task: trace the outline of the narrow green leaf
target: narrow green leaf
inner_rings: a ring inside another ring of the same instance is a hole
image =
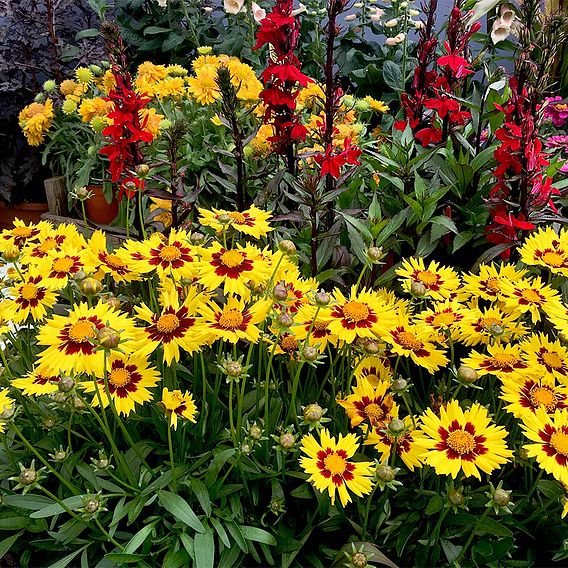
[[[190,485],[198,500],[206,516],[210,518],[212,509],[211,502],[208,490],[206,486],[201,480],[196,478],[192,478],[190,484]]]
[[[0,542],[0,558],[3,558],[5,554],[9,551],[12,546],[25,531],[21,531],[5,539]]]
[[[154,528],[154,523],[146,525],[135,534],[126,545],[123,550],[123,553],[128,554],[132,554],[141,546],[151,533]]]
[[[75,558],[87,547],[85,546],[75,551],[56,562],[50,565],[48,568],[66,568],[73,560]]]
[[[240,526],[241,532],[246,540],[254,541],[274,546],[277,544],[274,536],[267,531],[257,527],[249,526]]]
[[[46,518],[54,516],[65,512],[65,508],[58,503],[55,503],[30,514],[30,518]],[[62,500],[62,503],[69,509],[73,510],[82,506],[83,502],[83,496],[79,495],[77,496],[73,496]]]
[[[208,527],[205,532],[196,534],[194,540],[195,568],[214,568],[215,556],[215,544],[213,531]]]
[[[178,520],[192,528],[199,533],[205,533],[205,528],[188,503],[180,496],[170,492],[164,491],[158,491],[158,497],[160,504]]]

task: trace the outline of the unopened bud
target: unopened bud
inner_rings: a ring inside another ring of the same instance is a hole
[[[231,377],[240,377],[243,372],[243,368],[241,364],[237,361],[229,361],[226,365],[225,370],[226,368],[226,374]]]
[[[86,405],[82,399],[78,397],[73,397],[72,402],[74,409],[78,411],[84,410],[86,407]]]
[[[448,494],[448,498],[452,505],[458,507],[464,504],[465,500],[463,493],[452,488],[452,489],[449,490]]]
[[[302,355],[303,359],[309,362],[311,362],[316,361],[318,357],[318,353],[317,349],[311,346],[306,346],[302,351]]]
[[[274,299],[278,301],[282,301],[286,300],[288,296],[288,292],[285,286],[283,285],[278,285],[273,288],[272,294]]]
[[[65,460],[67,456],[67,452],[65,450],[59,449],[61,450],[56,450],[53,455],[54,460],[58,462],[64,461]]]
[[[120,299],[114,296],[109,296],[111,297],[108,297],[104,300],[106,304],[110,306],[112,308],[117,310],[121,308],[122,303]]]
[[[48,80],[44,82],[43,87],[44,91],[48,92],[52,92],[53,91],[57,88],[57,84],[56,81],[52,80]]]
[[[102,283],[98,280],[92,277],[88,277],[79,282],[78,286],[80,290],[84,295],[89,296],[93,296],[101,292],[102,288],[103,288]]]
[[[295,442],[295,438],[293,434],[288,432],[282,433],[279,439],[279,443],[282,448],[286,450],[290,449],[294,446]]]
[[[49,429],[53,428],[56,424],[56,419],[50,416],[47,416],[42,419],[42,424],[44,428]]]
[[[106,349],[113,349],[118,347],[121,338],[120,333],[116,330],[110,327],[102,327],[97,333],[97,338],[101,346]]]
[[[286,313],[280,313],[276,319],[277,323],[281,326],[285,328],[288,328],[292,326],[294,322],[294,320],[290,314]]]
[[[249,431],[249,435],[252,439],[257,441],[261,439],[263,434],[262,430],[258,425],[254,424],[250,427]]]
[[[6,406],[5,405],[0,415],[0,419],[5,420],[10,420],[14,415],[16,411],[15,405],[14,404],[10,404]]]
[[[64,376],[59,380],[58,385],[58,390],[62,393],[67,393],[71,391],[72,391],[75,386],[75,380],[71,377],[68,376]]]
[[[12,262],[16,261],[19,257],[20,255],[20,251],[18,247],[14,246],[9,246],[3,253],[2,255],[3,259],[7,262]]]
[[[18,478],[19,484],[23,486],[27,486],[31,485],[36,482],[38,477],[37,472],[32,468],[22,470]]]
[[[399,419],[395,418],[393,419],[392,419],[388,426],[388,429],[390,433],[396,436],[402,433],[406,428],[406,427],[403,421]]]
[[[510,500],[510,492],[502,489],[496,489],[493,495],[493,500],[497,505],[501,507],[505,507],[509,504]]]
[[[84,502],[84,506],[83,507],[85,512],[89,514],[93,514],[94,513],[99,509],[100,505],[100,501],[94,498],[89,498]]]
[[[416,297],[422,297],[427,293],[427,289],[425,285],[421,282],[413,281],[415,282],[412,282],[410,290],[412,295]]]
[[[222,224],[225,225],[231,223],[232,219],[228,214],[224,213],[221,214],[217,216],[217,220]]]
[[[241,444],[241,451],[246,455],[250,454],[252,451],[252,449],[250,445],[245,442]]]
[[[457,376],[459,380],[463,382],[468,384],[473,383],[478,379],[478,373],[473,369],[462,364],[457,371]]]
[[[367,249],[367,259],[372,263],[377,263],[381,259],[383,255],[383,251],[382,247],[378,247],[372,246]]]
[[[367,557],[361,552],[356,552],[352,555],[351,560],[351,565],[355,568],[364,568],[368,566]]]
[[[376,354],[379,352],[380,348],[378,343],[372,340],[369,340],[364,343],[364,350],[369,354],[374,355],[372,354]]]
[[[90,64],[92,65],[89,65],[89,69],[95,74],[97,74],[97,75],[102,73],[102,68],[99,66],[94,64]]]
[[[320,421],[323,416],[323,409],[318,403],[313,403],[306,406],[303,411],[303,417],[306,422],[312,423],[316,423]]]
[[[205,235],[199,232],[195,232],[191,234],[189,238],[190,241],[193,245],[198,246],[202,244],[205,240]]]
[[[390,483],[394,480],[396,476],[396,472],[390,465],[386,464],[382,464],[377,468],[376,473],[378,479],[386,483]]]
[[[315,295],[314,299],[317,306],[323,307],[328,305],[329,304],[331,300],[330,295],[323,291],[318,291]]]
[[[146,164],[140,164],[136,166],[135,171],[137,175],[141,178],[145,178],[148,174],[150,170],[149,166]]]
[[[73,279],[77,282],[79,282],[87,278],[87,275],[85,271],[81,270],[78,271],[78,272],[73,275]]]
[[[407,381],[404,378],[400,377],[392,381],[391,385],[391,389],[395,392],[399,393],[404,391],[407,387],[408,385]]]
[[[290,240],[282,240],[281,242],[280,240],[278,247],[281,252],[288,255],[292,255],[296,253],[296,247],[294,243]]]
[[[84,186],[83,187],[75,188],[74,192],[73,192],[78,200],[83,201],[89,198],[90,197],[90,193],[88,189]]]

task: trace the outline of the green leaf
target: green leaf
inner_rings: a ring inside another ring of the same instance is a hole
[[[480,518],[475,527],[475,534],[490,534],[494,536],[503,537],[509,537],[513,536],[512,531],[506,527],[501,523],[489,517],[483,517],[485,518]]]
[[[25,531],[21,531],[5,539],[0,542],[0,558],[3,558],[5,554],[9,551],[12,546]]]
[[[224,545],[228,548],[232,547],[231,546],[230,540],[222,524],[217,518],[213,517],[210,520],[210,521],[216,531],[219,538]]]
[[[16,507],[24,509],[35,510],[39,510],[45,508],[46,506],[55,503],[52,499],[42,495],[26,494],[28,495],[18,494],[13,495],[7,495],[2,497],[2,504],[4,505]]]
[[[53,503],[53,504],[43,508],[30,514],[30,518],[46,518],[54,516],[62,513],[66,511],[64,507],[58,503]],[[72,510],[78,508],[82,506],[84,497],[80,495],[74,496],[62,500],[62,504],[64,504],[67,508]]]
[[[425,515],[432,515],[440,511],[443,507],[444,501],[440,495],[433,495],[430,500],[425,510]]]
[[[213,531],[208,527],[206,531],[195,535],[194,542],[195,568],[214,568],[215,554],[215,544]]]
[[[383,79],[386,85],[396,91],[400,91],[402,88],[403,79],[401,67],[398,64],[391,60],[386,60],[383,64]]]
[[[224,449],[215,454],[215,456],[212,460],[205,478],[205,484],[209,486],[213,485],[219,473],[226,462],[235,454],[236,450],[233,448],[227,448],[229,449]]]
[[[126,554],[132,554],[141,546],[151,533],[154,528],[154,523],[147,525],[138,531],[130,540],[126,545],[122,551]]]
[[[79,40],[89,38],[96,37],[100,34],[99,29],[95,28],[88,28],[90,29],[85,29],[78,32],[75,36],[75,40]]]
[[[564,492],[560,484],[555,481],[551,480],[541,480],[537,484],[538,491],[550,499],[558,499]]]
[[[162,43],[162,51],[165,52],[169,51],[173,49],[179,45],[184,42],[184,36],[173,33]]]
[[[113,562],[113,565],[131,564],[135,563],[139,565],[147,565],[144,563],[140,564],[147,556],[140,554],[116,553],[110,553],[105,555],[105,559]]]
[[[240,526],[240,529],[245,539],[248,540],[262,543],[274,546],[276,546],[276,540],[273,535],[266,531],[257,527],[249,526]]]
[[[359,233],[363,235],[368,239],[372,239],[372,236],[368,228],[358,219],[352,216],[347,214],[340,211],[341,216],[345,219],[346,222],[354,227]]]
[[[168,33],[171,31],[170,28],[161,27],[157,26],[149,26],[144,29],[144,35],[153,35],[157,34]]]
[[[75,551],[56,562],[50,565],[48,568],[64,568],[68,566],[73,560],[76,557],[87,547],[85,546]]]
[[[191,488],[195,494],[206,516],[210,518],[212,510],[211,502],[208,490],[205,484],[200,480],[196,478],[192,478],[190,482]]]
[[[188,503],[180,496],[170,492],[164,491],[158,491],[158,497],[159,501],[164,508],[169,512],[178,520],[190,527],[199,533],[205,533],[205,528]]]
[[[431,222],[434,224],[442,225],[457,235],[459,232],[453,220],[444,215],[440,215],[435,217],[431,218]]]

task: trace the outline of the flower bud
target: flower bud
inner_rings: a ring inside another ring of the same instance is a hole
[[[149,166],[146,164],[140,164],[136,166],[135,171],[137,175],[141,178],[145,178],[148,174],[150,170]]]
[[[324,411],[320,405],[316,403],[313,403],[306,406],[303,411],[303,417],[306,422],[312,423],[316,423],[320,421],[323,416]]]
[[[97,338],[101,346],[106,349],[113,349],[118,347],[121,338],[120,333],[116,330],[110,327],[102,327],[97,333]]]
[[[162,119],[159,124],[159,129],[161,130],[165,130],[171,127],[172,125],[172,121],[169,119]]]
[[[295,437],[292,433],[288,432],[284,432],[280,437],[279,439],[279,443],[282,448],[286,450],[288,450],[294,447],[295,441]]]
[[[84,187],[75,188],[74,192],[73,192],[75,196],[78,200],[83,201],[88,200],[91,195],[91,194],[87,188],[83,186]]]
[[[495,504],[501,507],[505,507],[509,505],[510,501],[510,492],[502,489],[496,489],[493,495],[493,500]]]
[[[67,457],[67,453],[64,449],[60,449],[55,451],[53,455],[53,459],[58,462],[60,462],[64,461]]]
[[[34,102],[41,103],[43,103],[44,102],[46,97],[45,97],[44,93],[38,93],[34,98]]]
[[[388,429],[391,434],[397,436],[404,432],[406,428],[406,427],[403,421],[399,419],[395,418],[391,420],[391,421],[388,425]]]
[[[383,251],[382,247],[378,247],[372,246],[367,249],[367,253],[366,254],[367,258],[371,263],[375,263],[379,262],[383,255]]]
[[[397,45],[397,42],[395,38],[393,37],[389,37],[385,39],[385,43],[386,45],[391,46]]]
[[[383,482],[388,483],[392,482],[396,478],[396,473],[394,469],[390,465],[386,464],[382,464],[377,468],[376,473],[378,479]]]
[[[281,242],[280,240],[278,247],[280,251],[281,252],[288,255],[292,255],[296,253],[296,247],[294,243],[290,240],[282,240]]]
[[[272,295],[274,299],[278,301],[282,301],[286,300],[288,296],[288,292],[286,287],[283,285],[278,285],[273,288]]]
[[[42,419],[42,426],[47,429],[51,429],[52,428],[56,425],[56,421],[54,417],[50,416],[47,416]]]
[[[106,469],[109,467],[110,463],[109,459],[105,456],[104,455],[99,457],[99,459],[96,459],[92,460],[96,468],[102,470]]]
[[[410,9],[408,12],[410,16],[418,16],[420,12],[418,10],[414,9]]]
[[[404,378],[400,377],[392,381],[391,385],[391,389],[395,392],[399,393],[405,391],[408,385],[407,381]]]
[[[408,2],[404,1],[400,3],[400,8],[403,9],[407,7],[408,6]]]
[[[281,326],[285,328],[288,328],[292,326],[294,322],[292,316],[287,313],[280,313],[276,319],[277,323]]]
[[[363,347],[366,353],[372,355],[377,354],[380,350],[379,344],[375,341],[371,340],[369,340],[364,343],[364,347]]]
[[[88,277],[84,270],[80,270],[72,276],[74,281],[78,282],[83,280]]]
[[[317,349],[311,346],[306,346],[302,351],[302,358],[306,361],[311,362],[316,361],[318,357],[318,353]]]
[[[390,28],[397,26],[398,22],[398,21],[395,17],[394,19],[388,20],[384,25],[385,27]]]
[[[349,14],[344,17],[345,21],[354,21],[357,17],[357,15],[355,14]]]
[[[457,371],[457,376],[460,381],[464,383],[469,383],[467,384],[474,383],[478,378],[478,373],[473,369],[462,364]]]
[[[102,283],[98,280],[92,277],[88,277],[79,282],[78,286],[80,290],[84,295],[89,296],[93,296],[101,292],[102,288],[103,288]]]
[[[257,424],[253,424],[249,429],[249,435],[252,439],[257,441],[261,439],[263,434],[262,430]]]
[[[5,421],[10,420],[14,415],[16,411],[16,408],[14,404],[10,404],[6,406],[5,405],[0,415],[0,419],[4,420]]]
[[[72,377],[68,376],[62,376],[58,383],[58,388],[59,392],[63,393],[67,393],[71,391],[72,391],[75,386],[75,381]]]
[[[246,455],[250,454],[252,452],[252,448],[247,442],[241,444],[241,452],[245,454]]]
[[[100,503],[98,499],[94,498],[90,498],[86,500],[85,501],[83,506],[85,513],[92,514],[96,512],[99,508],[100,507]]]
[[[18,247],[14,246],[8,246],[4,252],[3,251],[2,258],[7,262],[14,262],[18,259],[20,255],[20,251]]]
[[[458,491],[453,488],[451,488],[448,492],[448,498],[451,504],[457,507],[461,506],[465,503],[465,499],[463,493],[460,491]]]
[[[52,397],[53,401],[57,403],[58,404],[62,404],[66,402],[67,398],[65,394],[66,393],[59,392],[55,392]]]
[[[239,377],[241,376],[243,372],[243,368],[241,364],[237,361],[229,361],[226,365],[225,370],[226,368],[226,374],[231,377]]]
[[[368,566],[367,557],[361,552],[356,552],[352,555],[351,560],[351,565],[355,568],[364,568]]]
[[[410,291],[413,296],[418,297],[422,297],[427,293],[427,289],[426,287],[422,282],[414,281],[411,285]],[[391,38],[394,39],[396,38]]]
[[[228,214],[224,213],[221,214],[217,216],[217,220],[222,224],[225,225],[231,223],[232,219]]]
[[[44,82],[43,87],[44,91],[49,92],[56,90],[57,86],[57,85],[56,81],[52,80],[48,80]]]
[[[103,301],[112,308],[117,310],[121,308],[122,303],[120,299],[114,296],[109,296]]]
[[[322,307],[327,306],[330,302],[331,300],[330,295],[323,291],[318,291],[315,295],[314,299],[317,306]]]
[[[189,239],[191,243],[192,244],[196,246],[202,245],[205,240],[205,235],[199,232],[195,232],[190,235]]]
[[[90,64],[92,65],[89,65],[89,69],[92,73],[97,74],[97,75],[102,73],[102,68],[99,66],[94,64]]]
[[[424,28],[425,25],[424,22],[420,21],[413,21],[414,28],[416,29],[420,29]]]
[[[26,468],[21,471],[18,480],[19,484],[23,486],[27,486],[31,485],[36,482],[38,477],[37,473],[34,469],[30,468]]]
[[[73,397],[72,402],[74,409],[78,411],[84,410],[86,407],[86,405],[82,399],[78,397]]]

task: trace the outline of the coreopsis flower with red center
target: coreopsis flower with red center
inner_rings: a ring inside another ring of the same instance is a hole
[[[398,355],[411,358],[416,364],[427,369],[432,373],[448,364],[448,360],[443,351],[437,348],[435,344],[431,341],[430,334],[427,330],[419,326],[411,324],[405,316],[399,316],[398,321],[386,332],[382,333],[382,339],[388,343],[391,347],[392,352]]]
[[[503,264],[497,265],[492,263],[488,265],[484,264],[479,265],[479,274],[463,274],[463,281],[464,282],[463,289],[473,298],[479,298],[493,302],[501,299],[502,293],[502,286],[504,282],[516,282],[522,279],[526,274],[526,270],[517,270],[515,266],[508,264]]]
[[[234,248],[227,249],[219,243],[213,243],[211,247],[201,250],[201,261],[195,263],[198,279],[205,289],[212,290],[221,287],[225,294],[237,294],[245,298],[249,292],[248,284],[258,285],[267,282],[270,276],[270,267],[268,261],[264,259],[260,250],[252,245],[238,245]]]
[[[15,387],[22,391],[25,396],[37,396],[49,394],[52,394],[58,391],[58,386],[61,378],[59,374],[55,374],[44,370],[40,367],[36,367],[24,377],[11,380],[11,386]]]
[[[84,270],[84,264],[82,260],[80,251],[65,248],[65,249],[51,251],[43,260],[39,265],[41,272],[45,277],[46,283],[52,290],[60,290],[65,287],[68,283],[75,275]]]
[[[161,279],[170,275],[175,281],[184,278],[193,278],[196,270],[196,261],[194,247],[189,244],[189,238],[187,232],[182,230],[172,230],[166,239],[159,233],[152,234],[149,239],[141,242],[130,241],[125,246],[127,252],[126,257],[130,259],[130,264],[140,275],[155,271]]]
[[[359,158],[362,153],[361,149],[351,143],[351,139],[347,138],[344,141],[344,149],[338,152],[331,144],[327,148],[325,154],[318,153],[313,157],[317,164],[321,166],[320,175],[323,179],[326,175],[330,175],[337,180],[341,175],[341,168],[347,165],[352,165],[356,166],[360,164]]]
[[[68,224],[62,224],[55,228],[49,226],[43,229],[40,234],[37,241],[33,240],[23,246],[22,253],[22,263],[38,264],[42,259],[46,258],[49,253],[61,251],[62,249],[79,251],[84,248],[86,243],[84,238],[78,231],[74,225]]]
[[[532,442],[522,446],[527,452],[529,457],[534,457],[541,468],[563,484],[568,485],[568,409],[557,409],[552,415],[547,413],[545,408],[541,407],[533,413],[529,413],[523,417],[521,425],[523,429],[525,437]]]
[[[453,330],[457,328],[457,324],[464,318],[464,306],[453,300],[446,300],[442,302],[436,302],[432,308],[421,311],[415,318],[415,322],[419,324],[424,324],[436,332],[442,332],[451,334]]]
[[[541,312],[546,313],[551,312],[555,310],[562,309],[560,294],[549,286],[544,284],[538,276],[531,280],[522,279],[513,283],[509,282],[504,282],[502,286],[502,292],[501,299],[505,310],[514,313],[529,313],[533,323],[538,323],[541,319]]]
[[[487,346],[487,354],[480,353],[476,351],[472,351],[469,357],[462,359],[461,364],[476,371],[478,376],[482,376],[490,374],[501,379],[511,378],[520,380],[526,374],[529,369],[527,362],[523,359],[519,345],[513,345],[496,343],[496,344]]]
[[[87,246],[83,252],[83,258],[87,272],[93,272],[97,278],[102,278],[106,274],[110,275],[113,281],[119,283],[140,280],[140,273],[133,269],[133,261],[128,248],[122,247],[109,251],[107,247],[107,239],[105,235],[102,231],[98,230],[92,234]]]
[[[464,312],[464,317],[458,325],[458,330],[456,334],[455,339],[467,346],[472,346],[480,344],[488,344],[494,342],[503,342],[507,343],[525,336],[527,334],[527,330],[523,323],[517,321],[521,313],[508,313],[504,311],[499,307],[493,306],[483,309],[474,306]]]
[[[294,324],[293,328],[295,336],[302,342],[307,342],[307,345],[317,347],[320,352],[324,352],[328,345],[336,345],[338,340],[337,336],[332,333],[329,327],[331,319],[331,308],[326,307],[317,309],[315,306],[305,304],[299,307],[294,317]]]
[[[358,292],[353,285],[349,298],[345,297],[339,289],[334,290],[331,308],[331,317],[329,325],[330,331],[342,341],[353,344],[356,338],[374,338],[386,330],[391,322],[393,324],[395,314],[393,308],[381,299],[377,294],[365,290]]]
[[[412,417],[406,416],[403,421],[405,428],[404,432],[395,438],[385,427],[365,428],[366,436],[364,440],[364,445],[373,445],[380,455],[378,460],[382,464],[388,462],[394,447],[397,455],[401,458],[403,462],[410,471],[414,471],[415,467],[422,467],[423,462],[423,458],[426,452],[425,445],[425,435],[418,427],[418,419],[413,423]]]
[[[351,428],[355,428],[365,422],[375,428],[383,428],[385,423],[398,416],[398,407],[389,391],[390,389],[390,382],[380,382],[374,387],[368,380],[364,379],[357,382],[356,386],[352,388],[353,394],[348,395],[345,399],[337,400],[338,404],[344,408],[350,420]]]
[[[210,340],[210,334],[204,332],[204,328],[197,321],[199,309],[206,298],[194,288],[187,288],[185,301],[181,302],[177,290],[171,289],[164,292],[161,297],[161,313],[154,313],[149,307],[144,304],[135,307],[138,319],[144,323],[145,327],[141,328],[142,339],[137,346],[139,354],[148,355],[161,345],[163,349],[163,359],[169,365],[180,358],[180,348],[190,354],[198,350]]]
[[[530,266],[542,266],[546,268],[554,274],[560,274],[564,276],[568,276],[568,231],[562,229],[558,234],[552,227],[546,226],[532,232],[525,240],[519,251],[522,262]]]
[[[354,375],[358,382],[367,381],[372,387],[376,387],[383,382],[390,382],[393,376],[393,371],[387,358],[375,356],[370,356],[364,358],[356,364],[354,371]]]
[[[540,333],[530,335],[526,340],[519,344],[521,350],[529,368],[545,379],[552,381],[556,378],[560,380],[565,384],[568,384],[568,349],[562,345],[559,341],[550,341],[545,334]]]
[[[356,462],[351,460],[359,448],[359,438],[351,433],[344,436],[340,434],[337,440],[330,436],[328,429],[322,428],[320,432],[320,440],[319,444],[311,433],[302,438],[300,450],[307,455],[300,457],[300,466],[311,476],[307,479],[321,493],[327,492],[330,497],[332,506],[335,502],[336,491],[343,506],[352,500],[349,491],[360,497],[370,493],[373,486],[373,463],[365,461]]]
[[[438,262],[432,260],[426,268],[423,257],[413,257],[402,262],[401,267],[396,270],[396,274],[400,277],[402,286],[405,291],[412,293],[414,283],[419,284],[424,288],[423,296],[431,298],[435,300],[443,300],[448,298],[460,288],[460,279],[453,269],[440,266]]]
[[[57,300],[56,296],[51,289],[50,282],[45,279],[37,268],[32,268],[23,274],[23,278],[18,281],[9,290],[11,300],[3,300],[6,302],[11,302],[15,309],[12,318],[13,323],[22,323],[26,321],[30,315],[34,321],[39,321],[44,319]]]
[[[97,332],[106,326],[120,331],[121,342],[118,348],[125,353],[130,353],[134,350],[142,338],[142,331],[134,326],[134,321],[126,315],[100,300],[95,306],[91,307],[84,303],[73,306],[66,315],[54,315],[39,328],[38,335],[38,345],[46,348],[38,355],[38,365],[47,372],[56,373],[91,373],[101,375],[104,369],[105,361],[105,352],[97,346]]]
[[[295,314],[310,301],[310,294],[317,289],[317,281],[313,278],[302,278],[299,271],[296,266],[290,268],[281,266],[277,273],[276,277],[272,279],[278,290],[286,290],[286,298],[282,299],[274,297],[274,308],[278,311],[286,310],[289,314]]]
[[[258,342],[260,335],[260,329],[256,326],[264,320],[271,306],[270,300],[260,300],[248,306],[245,301],[230,295],[222,307],[212,300],[200,307],[199,311],[203,318],[202,326],[207,329],[213,338],[234,343],[244,339],[254,343]]]
[[[505,429],[492,424],[486,408],[477,403],[473,404],[469,410],[462,410],[457,400],[451,400],[446,405],[441,407],[438,416],[430,408],[422,415],[420,428],[425,435],[424,439],[416,442],[427,450],[423,457],[424,463],[433,467],[438,475],[450,475],[455,479],[461,470],[466,477],[473,476],[481,480],[480,470],[488,474],[503,465],[514,455],[507,447],[505,440],[507,433]]]
[[[558,409],[568,408],[568,388],[564,385],[560,385],[553,379],[537,377],[533,372],[520,377],[504,378],[502,382],[500,398],[508,404],[504,409],[521,420],[527,414],[534,413],[540,408],[544,408],[547,414],[552,414]]]
[[[268,222],[271,216],[271,212],[264,211],[253,205],[248,209],[241,212],[215,209],[209,210],[199,209],[199,221],[201,225],[213,228],[217,232],[222,232],[227,226],[244,234],[258,239],[268,234],[273,229]],[[225,215],[229,217],[229,222],[224,224],[219,221],[220,215]]]
[[[168,418],[169,426],[177,430],[178,422],[178,418],[182,418],[194,423],[196,422],[197,409],[191,393],[187,392],[184,393],[180,390],[169,391],[169,388],[163,388],[161,404],[166,412]]]
[[[4,252],[8,247],[15,247],[21,250],[25,243],[26,245],[38,241],[42,231],[52,228],[52,226],[46,222],[42,221],[36,224],[31,223],[27,225],[22,221],[18,219],[15,219],[13,228],[9,229],[4,229],[0,234],[0,252]]]
[[[117,353],[108,358],[105,371],[108,388],[108,395],[106,388],[104,376],[81,382],[81,386],[86,393],[95,393],[91,402],[93,406],[99,406],[99,397],[105,409],[109,404],[109,394],[118,413],[127,416],[134,410],[136,404],[142,404],[152,399],[152,394],[148,389],[154,387],[160,379],[160,374],[155,368],[151,367],[146,359],[137,353],[126,356]]]

